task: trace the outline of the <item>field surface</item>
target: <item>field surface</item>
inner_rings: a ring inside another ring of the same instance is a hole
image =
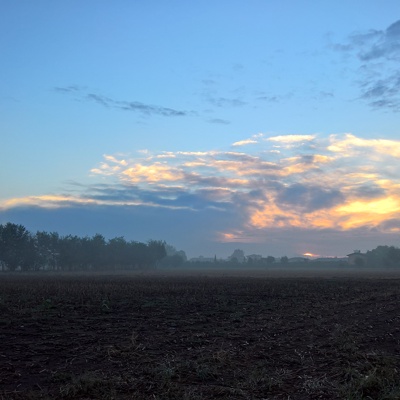
[[[400,399],[400,275],[396,273],[369,272],[367,276],[349,271],[323,273],[312,271],[246,271],[174,272],[101,275],[0,274],[0,399],[312,399]]]

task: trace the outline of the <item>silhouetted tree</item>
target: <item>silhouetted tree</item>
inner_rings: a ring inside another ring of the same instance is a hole
[[[96,234],[92,237],[81,237],[70,235],[61,237],[56,233],[38,232],[33,236],[21,225],[8,223],[0,226],[0,263],[2,270],[7,269],[13,271],[19,268],[24,271],[46,268],[69,270],[69,271],[91,269],[97,270],[108,268],[154,268],[166,255],[165,241],[150,240],[147,244],[134,241],[128,242],[121,236],[108,241],[100,234]],[[171,261],[175,265],[179,265],[186,260],[186,254],[182,251],[176,251]]]
[[[123,267],[125,265],[127,257],[126,258],[127,248],[127,243],[124,237],[117,237],[108,241],[107,246],[107,257],[106,255],[107,264],[114,269],[118,269]]]
[[[134,268],[143,269],[150,268],[151,264],[151,259],[149,249],[147,245],[143,243],[133,241],[129,243],[129,252],[128,257],[127,264]]]
[[[96,270],[102,269],[107,265],[105,264],[106,258],[106,241],[104,237],[100,234],[96,234],[85,243],[86,247],[86,255],[88,259],[88,263],[90,267]]]
[[[36,247],[36,243],[35,238],[28,233],[28,236],[23,246],[22,251],[22,256],[20,262],[20,267],[22,271],[26,271],[33,270],[37,271],[41,268],[40,259]]]
[[[245,254],[243,250],[239,249],[235,249],[231,256],[229,258],[230,261],[234,263],[241,263],[245,261]]]
[[[157,267],[157,263],[161,260],[167,255],[165,247],[165,242],[163,241],[149,240],[151,241],[148,241],[147,245],[149,252],[149,267],[151,268],[155,268]]]
[[[42,231],[38,231],[35,236],[36,249],[37,253],[37,257],[41,268],[49,268],[55,270],[58,268],[59,248],[59,236],[57,232],[49,233]]]
[[[62,270],[66,270],[71,271],[79,269],[80,266],[82,266],[84,259],[82,252],[82,239],[77,236],[67,235],[68,236],[61,237],[59,241],[59,265]]]
[[[164,244],[165,249],[166,253],[166,256],[159,261],[158,263],[160,267],[166,267],[177,268],[181,266],[187,261],[187,257],[185,252],[181,250],[179,251],[173,246],[168,244]]]
[[[25,227],[21,225],[10,223],[4,225],[0,225],[0,258],[4,264],[4,266],[11,271],[15,271],[19,267],[26,269],[29,264],[29,258],[28,249],[30,250],[31,246],[29,233]]]
[[[354,261],[354,265],[358,267],[361,267],[365,265],[365,261],[364,260],[362,257],[356,257]]]
[[[400,267],[400,249],[396,247],[392,246],[382,246],[382,245],[372,250],[367,252],[366,254],[368,265],[372,266],[381,267]]]

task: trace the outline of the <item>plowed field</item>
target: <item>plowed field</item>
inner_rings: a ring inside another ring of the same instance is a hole
[[[154,274],[76,276],[1,274],[0,279],[0,399],[317,399],[400,399],[400,280],[396,278],[345,276],[262,276],[233,276],[217,274]]]

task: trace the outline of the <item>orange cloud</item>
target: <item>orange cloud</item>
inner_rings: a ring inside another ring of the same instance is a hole
[[[182,179],[184,175],[179,169],[170,167],[167,165],[157,162],[149,166],[138,164],[123,171],[122,174],[128,177],[130,182],[136,183],[143,181],[154,183],[152,182],[169,181],[178,181]]]
[[[44,195],[42,196],[29,196],[17,198],[8,199],[0,202],[0,209],[6,209],[14,207],[27,206],[39,206],[49,208],[55,208],[64,207],[70,203],[83,204],[95,204],[96,201],[89,199],[83,199],[77,196],[48,195]]]
[[[322,229],[336,229],[345,230],[357,228],[364,226],[372,226],[377,227],[386,220],[400,218],[400,196],[390,196],[390,197],[366,201],[355,200],[332,208],[328,210],[324,209],[307,213],[301,212],[295,209],[282,209],[276,200],[270,201],[261,207],[249,210],[249,225],[256,228],[291,227]]]
[[[90,172],[112,182],[118,181],[127,191],[133,185],[140,192],[146,191],[150,193],[141,200],[139,193],[131,202],[122,195],[120,201],[114,194],[104,201],[88,193],[65,196],[31,196],[3,201],[0,207],[9,208],[25,205],[37,205],[43,207],[56,207],[66,205],[71,202],[78,204],[125,204],[164,207],[166,197],[170,202],[167,207],[175,207],[173,203],[178,197],[174,193],[183,193],[182,198],[197,200],[184,205],[176,203],[176,207],[191,209],[193,203],[204,209],[234,209],[238,215],[237,230],[221,234],[221,240],[244,240],[246,230],[276,228],[333,229],[344,230],[362,227],[376,227],[380,229],[386,221],[400,219],[400,164],[397,159],[400,155],[400,141],[377,139],[362,139],[351,134],[332,135],[327,139],[319,140],[317,135],[291,135],[267,137],[259,134],[242,141],[234,142],[238,146],[259,142],[255,152],[215,151],[168,151],[152,154],[148,150],[140,152],[138,157],[130,158],[125,155],[104,155],[103,161]],[[273,149],[277,145],[281,146],[279,152]]]
[[[389,140],[383,139],[366,139],[357,137],[351,134],[345,134],[343,139],[336,135],[331,135],[330,140],[331,144],[327,148],[329,151],[339,153],[343,156],[349,156],[353,154],[356,149],[368,149],[375,153],[383,155],[389,155],[396,158],[400,158],[400,141]],[[371,156],[371,152],[369,155]]]

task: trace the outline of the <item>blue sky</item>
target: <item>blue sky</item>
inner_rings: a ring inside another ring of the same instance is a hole
[[[173,1],[39,1],[0,2],[0,138],[0,222],[22,223],[30,230],[58,231],[62,234],[121,236],[135,240],[162,239],[191,255],[226,256],[236,248],[264,255],[344,255],[355,249],[368,250],[380,244],[399,245],[400,217],[400,68],[400,5],[398,1],[347,1],[326,2],[304,1],[212,1],[195,2]]]

